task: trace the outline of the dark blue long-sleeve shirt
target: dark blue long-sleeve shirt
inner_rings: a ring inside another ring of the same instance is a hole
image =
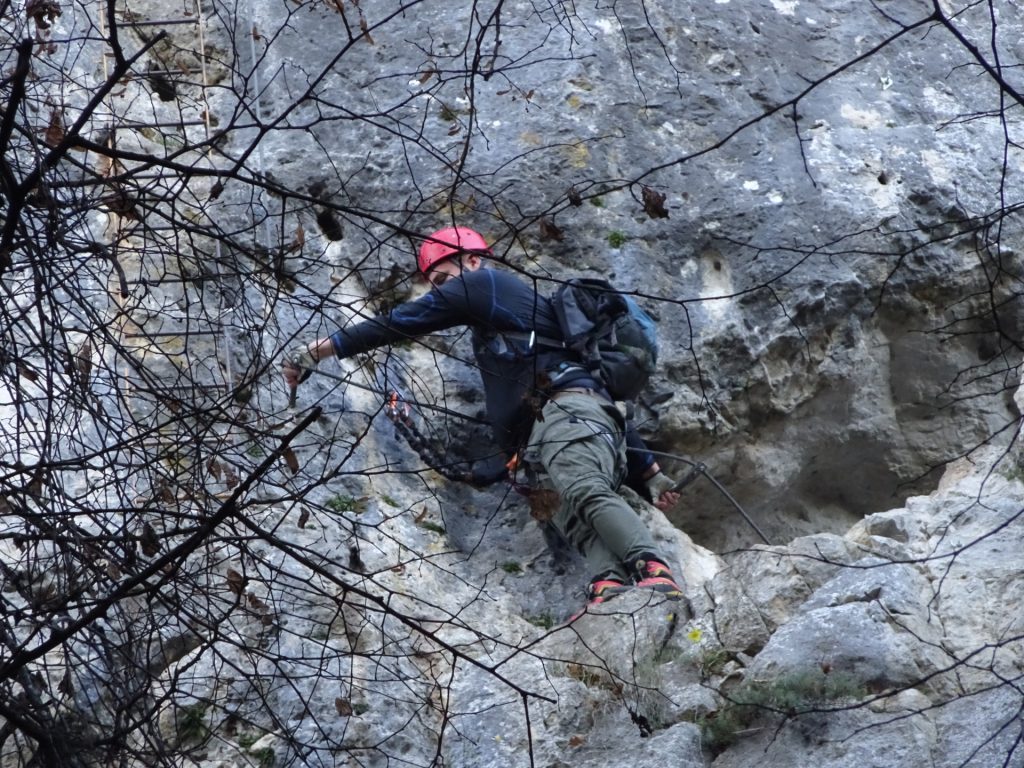
[[[417,299],[397,306],[390,312],[336,331],[330,337],[336,354],[344,358],[389,344],[457,326],[467,326],[471,329],[474,356],[479,368],[484,389],[486,410],[496,442],[509,456],[525,442],[535,418],[539,391],[546,383],[545,375],[564,363],[573,362],[570,353],[542,340],[561,340],[561,332],[550,301],[521,278],[503,271],[482,268],[474,271],[467,270]],[[629,455],[629,473],[632,479],[644,472],[653,462],[653,455],[631,451]],[[631,448],[646,449],[633,428],[627,431],[627,441]],[[569,386],[581,386],[575,379]],[[531,344],[531,333],[537,339]]]

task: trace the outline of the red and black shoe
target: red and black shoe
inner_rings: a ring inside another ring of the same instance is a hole
[[[651,589],[671,599],[680,599],[685,596],[683,589],[675,580],[670,568],[654,556],[644,555],[632,562],[637,588]]]
[[[618,580],[613,578],[603,578],[591,582],[588,588],[588,605],[596,605],[605,602],[615,596],[623,593],[629,590],[629,586]]]
[[[569,621],[574,621],[591,607],[604,603],[616,596],[630,590],[630,586],[617,579],[609,577],[602,577],[591,582],[588,587],[587,592],[588,601],[586,607],[572,616]]]

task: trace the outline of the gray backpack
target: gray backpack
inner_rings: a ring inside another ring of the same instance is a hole
[[[653,319],[630,297],[617,290],[605,280],[590,278],[575,278],[563,284],[551,299],[563,335],[564,345],[593,377],[602,383],[615,400],[635,401],[656,368],[658,350],[656,325]]]

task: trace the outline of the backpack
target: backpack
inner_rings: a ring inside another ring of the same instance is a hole
[[[550,299],[563,334],[564,344],[595,379],[601,382],[615,400],[628,401],[635,400],[656,368],[658,349],[655,322],[634,300],[616,289],[608,281],[592,278],[575,278],[562,285]]]

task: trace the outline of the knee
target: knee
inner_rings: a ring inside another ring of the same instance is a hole
[[[617,495],[608,478],[598,474],[589,474],[573,478],[563,489],[561,493],[564,502],[570,507],[578,512],[582,512]]]

